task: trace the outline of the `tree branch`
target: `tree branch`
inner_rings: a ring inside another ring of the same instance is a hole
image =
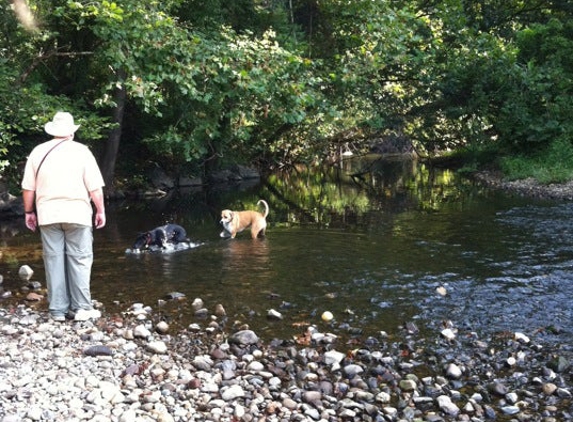
[[[79,56],[84,56],[93,55],[93,52],[62,52],[54,50],[44,54],[41,54],[34,59],[31,64],[21,75],[18,81],[19,85],[20,84],[24,83],[31,73],[42,63],[53,57],[68,57],[73,58]]]

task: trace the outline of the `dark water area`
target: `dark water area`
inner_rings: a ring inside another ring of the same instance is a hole
[[[193,321],[206,326],[210,320],[195,317],[191,304],[195,298],[201,298],[211,313],[218,303],[226,308],[229,326],[247,324],[264,339],[291,338],[301,334],[309,323],[348,340],[379,336],[382,330],[391,336],[408,324],[416,324],[421,334],[438,332],[446,321],[451,321],[460,333],[473,331],[486,335],[516,331],[545,336],[548,341],[569,344],[573,338],[571,331],[573,288],[573,204],[524,198],[483,188],[446,170],[434,169],[408,161],[356,161],[328,169],[299,169],[272,176],[268,181],[240,186],[174,192],[166,198],[108,203],[108,225],[95,233],[92,294],[110,314],[125,311],[135,301],[150,306],[170,322],[185,328]],[[5,302],[23,302],[23,294],[17,274],[19,266],[29,264],[35,271],[33,280],[44,281],[39,234],[26,231],[21,222],[2,221],[0,272],[4,277],[4,288],[14,292]],[[219,213],[223,208],[254,209],[259,198],[266,199],[271,209],[266,239],[251,240],[245,231],[234,240],[220,239]],[[175,222],[185,227],[196,247],[183,251],[134,255],[126,253],[138,233],[167,222]],[[184,294],[187,300],[159,302],[172,291]],[[282,313],[282,321],[267,318],[270,308]],[[331,311],[335,318],[327,324],[320,317],[324,311]],[[445,288],[446,295],[439,294],[437,288]]]

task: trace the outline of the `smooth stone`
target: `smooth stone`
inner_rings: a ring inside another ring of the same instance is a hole
[[[231,335],[228,340],[231,343],[242,345],[251,345],[256,344],[259,340],[258,336],[251,330],[243,330],[236,332]]]
[[[446,372],[446,376],[451,379],[457,379],[461,378],[462,374],[462,371],[459,366],[453,363],[451,363],[447,365]]]
[[[162,341],[152,341],[146,345],[146,349],[152,352],[153,353],[160,354],[164,354],[166,353],[168,349],[166,344]]]
[[[198,311],[198,310],[203,308],[204,307],[204,303],[202,299],[199,298],[195,298],[192,303],[191,306],[194,311]]]
[[[141,324],[136,326],[133,330],[133,336],[136,338],[147,338],[151,336],[153,334],[143,325]]]
[[[210,371],[213,365],[213,360],[208,356],[204,355],[202,356],[197,356],[193,359],[192,364],[194,367],[200,370],[205,371]]]
[[[29,265],[22,265],[19,269],[18,274],[21,280],[24,281],[29,281],[32,276],[35,273]]]
[[[507,415],[512,415],[516,414],[520,412],[520,408],[517,406],[505,406],[501,408],[502,412]]]
[[[453,403],[450,397],[443,395],[441,396],[440,396],[436,399],[438,404],[439,408],[447,414],[455,417],[459,414],[460,410],[458,406]]]
[[[240,397],[245,397],[245,393],[242,387],[238,385],[232,385],[232,386],[228,388],[221,392],[221,398],[226,402],[234,400]]]
[[[169,330],[169,324],[168,324],[164,321],[160,321],[156,326],[155,328],[158,333],[163,334],[167,333]]]
[[[337,350],[330,350],[326,352],[325,351],[323,358],[324,363],[327,365],[339,364],[344,359],[346,355],[344,353],[336,351]]]
[[[351,364],[344,367],[344,372],[348,377],[352,377],[362,373],[364,372],[364,370],[362,366],[355,364]]]

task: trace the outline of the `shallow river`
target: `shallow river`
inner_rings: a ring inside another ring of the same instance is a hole
[[[412,163],[356,163],[338,169],[291,172],[274,176],[268,182],[224,189],[200,189],[173,193],[168,198],[108,203],[108,225],[95,233],[95,256],[91,294],[111,313],[125,311],[133,302],[141,302],[162,313],[165,319],[185,327],[192,322],[207,325],[208,321],[195,317],[190,302],[200,297],[211,312],[220,303],[227,311],[229,325],[246,323],[264,338],[289,338],[299,334],[311,323],[344,338],[378,336],[382,330],[391,335],[408,324],[422,332],[439,330],[447,320],[460,330],[493,333],[511,331],[545,334],[559,343],[571,343],[573,284],[573,203],[532,200],[481,188],[446,171],[430,170]],[[32,279],[44,282],[39,234],[26,231],[20,222],[2,221],[0,273],[4,276],[4,288],[13,292],[5,302],[23,301],[17,274],[19,266],[27,263],[36,271]],[[246,232],[231,240],[220,239],[219,213],[222,208],[253,208],[258,198],[266,198],[271,208],[266,239],[251,240]],[[182,224],[197,247],[179,252],[132,255],[126,252],[138,233],[169,221]],[[173,292],[183,293],[187,300],[162,302],[163,297]],[[335,318],[328,324],[320,319],[323,311],[331,311]],[[281,320],[267,318],[270,308],[282,313]]]

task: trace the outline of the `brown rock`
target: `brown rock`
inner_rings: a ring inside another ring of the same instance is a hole
[[[31,292],[29,293],[28,293],[25,299],[27,301],[40,301],[44,299],[44,296],[36,293],[35,292]]]

